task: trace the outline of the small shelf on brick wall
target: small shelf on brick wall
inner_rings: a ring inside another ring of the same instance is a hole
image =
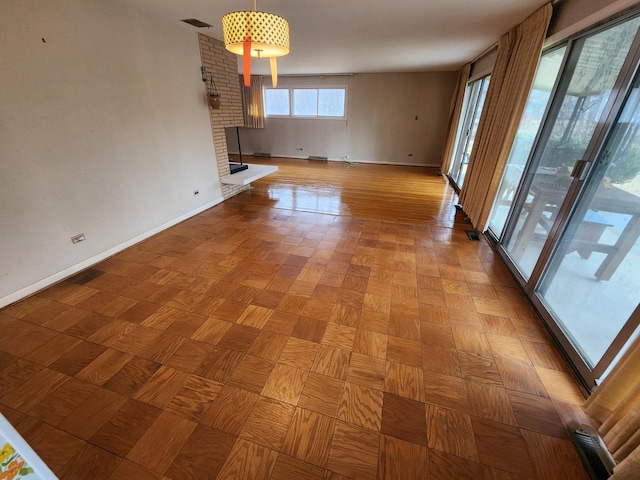
[[[224,184],[239,185],[244,186],[248,185],[252,182],[277,171],[278,171],[278,166],[264,165],[245,164],[249,167],[247,169],[234,174],[231,174],[221,177],[221,182]]]

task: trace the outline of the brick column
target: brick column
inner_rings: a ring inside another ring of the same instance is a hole
[[[198,34],[202,65],[206,68],[208,74],[213,74],[217,90],[221,97],[221,106],[217,111],[208,106],[219,176],[221,177],[230,173],[228,162],[228,152],[225,131],[225,127],[244,126],[241,92],[237,67],[237,56],[227,51],[221,41],[202,34]],[[221,184],[223,199],[229,198],[250,187]]]

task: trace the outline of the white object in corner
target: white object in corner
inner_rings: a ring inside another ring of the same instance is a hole
[[[3,449],[8,444],[7,452],[14,451],[8,455],[7,460],[17,453],[18,455],[15,461],[19,459],[24,461],[22,468],[32,468],[34,473],[30,473],[24,476],[19,475],[21,478],[39,480],[58,480],[55,475],[8,421],[4,416],[0,414],[0,449]]]

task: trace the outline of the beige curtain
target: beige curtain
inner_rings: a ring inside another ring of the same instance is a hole
[[[460,200],[464,210],[476,229],[485,231],[489,216],[529,93],[533,80],[552,12],[552,7],[549,2],[499,40],[497,57],[475,139],[464,184],[461,191]]]
[[[240,79],[242,95],[244,120],[244,126],[250,128],[264,128],[263,84],[262,76],[256,75],[251,77],[251,86],[245,88],[243,78],[241,75]]]
[[[640,478],[640,338],[638,338],[630,349],[622,358],[602,384],[598,387],[585,404],[585,410],[594,419],[601,423],[599,431],[608,449],[617,463],[611,480],[631,480]]]
[[[467,84],[469,79],[471,65],[469,62],[461,69],[454,97],[452,99],[449,118],[447,137],[444,146],[440,170],[442,174],[448,174],[452,160],[455,147],[457,134],[462,112]]]

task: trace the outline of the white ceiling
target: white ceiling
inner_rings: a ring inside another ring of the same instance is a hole
[[[266,0],[258,0],[257,9],[280,15],[289,21],[291,33],[291,54],[278,59],[278,69],[281,74],[311,74],[453,70],[473,59],[498,40],[501,35],[522,21],[548,0]],[[131,6],[160,17],[172,23],[222,40],[221,17],[227,12],[253,9],[253,0],[121,0]],[[213,25],[208,29],[198,29],[179,21],[187,18],[194,18]],[[268,60],[253,60],[252,73],[268,74]]]

